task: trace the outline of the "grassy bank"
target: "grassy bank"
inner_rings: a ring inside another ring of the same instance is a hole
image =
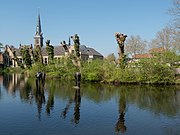
[[[155,63],[151,60],[145,61],[141,61],[137,63],[129,64],[124,69],[117,67],[117,65],[109,61],[105,60],[101,61],[99,60],[95,60],[90,63],[86,62],[82,62],[82,65],[81,70],[74,66],[72,62],[68,61],[60,63],[55,63],[48,65],[44,66],[40,65],[35,65],[30,69],[25,72],[31,76],[35,76],[36,72],[41,71],[46,72],[47,77],[50,78],[59,78],[64,80],[73,79],[74,79],[74,73],[78,71],[82,71],[81,72],[82,76],[82,81],[97,82],[111,83],[118,84],[124,83],[133,84],[171,84],[180,83],[180,81],[179,77],[175,77],[175,73],[173,67],[168,66],[167,64]]]
[[[50,64],[46,65],[38,64],[34,64],[31,68],[24,70],[18,68],[16,69],[8,69],[10,73],[11,72],[15,72],[15,73],[19,72],[27,74],[34,77],[37,72],[40,71],[45,72],[47,77],[50,78],[59,78],[63,80],[75,79],[74,78],[75,71],[76,72],[81,72],[82,77],[82,81],[97,82],[109,83],[118,84],[173,84],[180,84],[180,78],[179,76],[175,76],[175,70],[174,70],[178,65],[174,65],[175,61],[180,61],[179,56],[177,56],[171,53],[167,53],[167,54],[157,56],[154,58],[149,59],[145,59],[138,61],[129,63],[125,63],[125,68],[121,68],[114,62],[110,60],[94,60],[90,63],[86,61],[82,62],[81,67],[80,69],[73,65],[72,61],[69,59],[63,59],[59,61],[55,61]]]

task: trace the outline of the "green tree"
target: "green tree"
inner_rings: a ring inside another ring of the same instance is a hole
[[[49,61],[53,61],[54,57],[54,48],[51,44],[50,46],[50,40],[47,40],[46,43],[46,51],[48,54]]]
[[[30,48],[29,50],[28,46],[24,46],[21,50],[21,52],[24,63],[27,67],[28,68],[30,68],[32,66],[32,62],[30,52]]]
[[[83,64],[82,68],[83,66],[82,73],[82,78],[87,81],[101,81],[103,76],[102,68],[103,62],[104,61],[98,60],[93,60],[93,61],[89,63],[87,62],[83,63]]]
[[[43,64],[43,57],[41,51],[41,47],[39,46],[35,46],[35,48],[33,52],[33,58],[35,63],[39,63]]]

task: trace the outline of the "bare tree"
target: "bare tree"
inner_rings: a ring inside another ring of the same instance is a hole
[[[180,33],[180,0],[173,0],[173,7],[168,10],[168,12],[173,18],[174,25],[178,32],[179,35]]]
[[[169,27],[165,27],[165,28],[158,32],[157,33],[155,39],[153,39],[151,44],[151,48],[158,47],[164,47],[169,50],[172,48],[173,37],[172,34],[172,29]]]
[[[179,36],[178,36],[175,34],[173,34],[178,32],[174,29],[171,28],[173,27],[167,26],[165,28],[158,32],[155,38],[156,39],[153,39],[150,45],[150,48],[161,47],[163,47],[167,49],[168,50],[173,50],[177,52],[180,52],[180,40]]]
[[[116,62],[116,58],[114,54],[115,53],[112,53],[108,55],[107,56],[105,59],[110,62]]]
[[[169,16],[170,14],[173,18],[173,23],[171,27],[172,29],[171,33],[173,38],[173,40],[172,45],[174,50],[178,53],[180,53],[180,0],[173,0],[173,7],[168,10]]]
[[[130,36],[127,40],[126,44],[127,44],[125,48],[126,51],[125,52],[130,55],[132,56],[136,54],[141,54],[145,52],[147,46],[147,42],[144,40],[142,40],[140,36]]]

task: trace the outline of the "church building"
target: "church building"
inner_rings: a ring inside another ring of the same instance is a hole
[[[23,63],[23,61],[22,56],[20,51],[22,47],[26,46],[24,45],[21,45],[20,43],[19,48],[15,48],[15,47],[11,45],[7,45],[5,46],[4,61],[4,65],[10,67],[18,67],[18,62]],[[43,45],[43,35],[42,31],[41,26],[40,14],[38,14],[37,24],[36,26],[36,30],[34,38],[34,48],[33,48],[32,44],[30,45],[26,45],[30,49],[33,51],[33,50],[35,47],[35,46],[39,46],[41,48],[41,52],[43,57],[43,62],[44,64],[48,64],[48,54],[45,47]],[[83,60],[88,60],[99,59],[103,59],[103,54],[102,56],[99,52],[92,48],[87,47],[84,45],[80,45],[80,58]],[[62,45],[56,45],[58,46],[54,46],[54,59],[61,59],[61,58],[66,56],[66,52]],[[73,49],[72,45],[69,45],[70,46],[68,46],[72,52],[74,48]],[[31,55],[33,59],[33,55],[31,53]]]

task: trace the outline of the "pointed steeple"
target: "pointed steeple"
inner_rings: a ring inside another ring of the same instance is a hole
[[[41,35],[42,34],[41,27],[40,14],[39,12],[38,17],[38,19],[36,29],[36,35]]]
[[[43,35],[42,31],[41,26],[40,13],[38,13],[38,18],[36,27],[36,31],[34,39],[35,41],[34,42],[34,46],[38,46],[42,47],[43,45]]]

